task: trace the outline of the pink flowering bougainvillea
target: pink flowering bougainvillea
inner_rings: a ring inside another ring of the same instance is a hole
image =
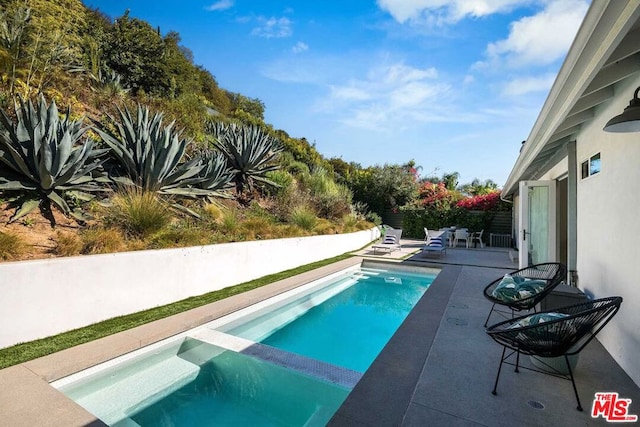
[[[500,192],[496,191],[485,195],[480,195],[464,199],[459,201],[456,205],[458,207],[470,210],[486,211],[493,210],[497,207],[500,202]]]

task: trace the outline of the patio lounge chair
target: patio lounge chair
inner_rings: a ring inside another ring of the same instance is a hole
[[[437,237],[429,238],[428,242],[422,249],[422,253],[446,253],[447,239],[448,239],[446,232]]]
[[[374,245],[372,247],[374,251],[374,255],[379,250],[389,253],[396,250],[400,250],[401,248],[400,240],[402,235],[402,229],[395,229],[387,228],[385,232],[382,242]]]
[[[515,311],[535,310],[535,306],[566,278],[567,271],[565,265],[560,263],[544,263],[534,265],[515,271],[495,280],[485,287],[483,294],[493,304],[484,324],[485,328],[493,311],[504,313],[504,311],[495,310],[496,305],[504,306],[510,309],[512,318]]]
[[[566,379],[571,380],[577,403],[577,410],[582,411],[581,405],[573,374],[569,356],[576,355],[585,347],[619,310],[623,297],[610,297],[559,308],[526,316],[522,316],[498,323],[488,328],[486,332],[490,337],[503,346],[501,359],[492,394],[497,395],[496,391],[501,369],[503,363],[515,366],[515,372],[520,372],[520,354],[534,356],[546,367],[544,371],[531,368],[522,368]],[[553,366],[553,362],[550,358],[563,357],[567,368],[566,374]],[[516,356],[515,364],[507,361],[515,352]],[[505,357],[507,347],[512,351]]]

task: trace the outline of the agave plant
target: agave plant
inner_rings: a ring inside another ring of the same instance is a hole
[[[4,111],[0,111],[0,190],[18,193],[16,200],[18,207],[10,221],[14,221],[27,214],[40,205],[45,213],[50,212],[51,201],[66,215],[70,214],[80,221],[84,219],[81,210],[71,210],[68,200],[87,200],[93,197],[90,193],[106,190],[100,183],[108,182],[101,168],[107,149],[94,149],[91,141],[83,138],[88,128],[83,125],[82,120],[74,121],[70,119],[70,110],[62,120],[53,100],[49,106],[42,95],[34,108],[32,101],[25,102],[21,98],[16,106],[17,124],[12,121]],[[49,218],[55,226],[55,221],[50,214]]]
[[[276,170],[280,167],[273,162],[283,149],[279,141],[266,133],[260,127],[253,125],[243,126],[219,122],[209,125],[209,131],[215,139],[214,145],[224,155],[228,167],[232,169],[234,175],[233,180],[238,195],[242,196],[246,191],[253,192],[256,182],[262,182],[270,185],[277,186],[277,184],[269,180],[266,176],[267,172]]]
[[[143,190],[165,194],[194,197],[199,196],[218,196],[230,181],[231,177],[220,158],[198,156],[188,161],[182,162],[190,140],[180,138],[180,132],[173,128],[174,122],[162,127],[162,113],[155,113],[151,118],[148,107],[138,105],[135,119],[128,109],[118,109],[120,121],[110,116],[116,130],[96,122],[96,130],[102,139],[111,149],[112,156],[116,159],[122,170],[122,176],[115,179],[121,183],[139,185]]]

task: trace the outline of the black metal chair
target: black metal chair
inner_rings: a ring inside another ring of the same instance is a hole
[[[510,277],[537,280],[544,280],[546,283],[543,289],[536,293],[530,296],[510,301],[503,300],[494,296],[494,292],[502,282],[503,277],[498,278],[485,287],[483,294],[487,299],[493,303],[492,307],[485,321],[484,326],[486,327],[491,316],[494,311],[505,313],[505,311],[495,310],[495,306],[499,305],[507,307],[511,310],[511,317],[513,317],[515,311],[524,311],[532,309],[553,290],[558,285],[566,278],[567,270],[565,265],[560,263],[543,263],[534,265],[509,273]]]
[[[619,310],[623,297],[609,297],[515,318],[495,324],[487,329],[487,334],[504,347],[492,394],[496,395],[498,381],[503,363],[515,366],[515,372],[519,371],[521,354],[545,358],[564,357],[568,374],[561,372],[551,364],[544,363],[544,359],[538,359],[550,370],[546,372],[531,368],[522,368],[566,379],[571,380],[577,402],[577,409],[582,412],[582,408],[575,383],[569,356],[576,355],[585,347]],[[516,353],[516,364],[505,361]],[[505,357],[507,347],[512,351]]]

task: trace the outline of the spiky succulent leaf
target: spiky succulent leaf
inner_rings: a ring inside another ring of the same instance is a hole
[[[227,167],[225,158],[221,153],[215,152],[217,153],[206,153],[203,157],[203,162],[205,163],[205,167],[202,171],[201,176],[203,179],[197,186],[200,188],[212,191],[223,191],[228,189],[234,176],[233,171]]]
[[[0,111],[0,161],[7,168],[0,168],[0,188],[8,191],[34,192],[39,200],[52,201],[68,215],[69,211],[65,200],[64,190],[101,191],[105,188],[97,184],[97,179],[105,176],[101,169],[106,150],[93,150],[93,144],[89,139],[82,140],[88,128],[81,121],[70,120],[70,111],[67,110],[65,118],[61,118],[55,103],[48,104],[42,95],[34,106],[31,100],[25,101],[21,98],[16,106],[17,123],[14,123],[4,111]]]
[[[66,202],[59,194],[54,191],[47,193],[47,198],[56,205],[57,205],[60,210],[66,215],[68,216],[70,214],[71,210],[67,203]]]
[[[283,149],[279,141],[257,126],[241,126],[234,124],[215,123],[208,128],[215,140],[214,144],[225,157],[227,164],[233,171],[237,191],[241,193],[247,188],[252,189],[257,181],[272,184],[264,175],[268,172],[279,168],[274,162]]]
[[[13,222],[19,219],[33,211],[40,204],[40,200],[36,199],[27,199],[18,207],[10,219],[9,223]]]
[[[115,127],[109,127],[95,121],[96,130],[102,139],[111,149],[112,156],[117,160],[122,170],[122,175],[135,184],[146,190],[160,193],[190,197],[215,195],[219,188],[216,179],[223,181],[222,172],[212,167],[202,156],[185,161],[185,153],[190,141],[180,137],[181,133],[174,129],[174,122],[163,127],[162,114],[158,113],[151,115],[148,108],[138,105],[135,116],[127,109],[118,109],[118,119],[110,117]],[[214,172],[221,174],[218,178],[214,176]]]

